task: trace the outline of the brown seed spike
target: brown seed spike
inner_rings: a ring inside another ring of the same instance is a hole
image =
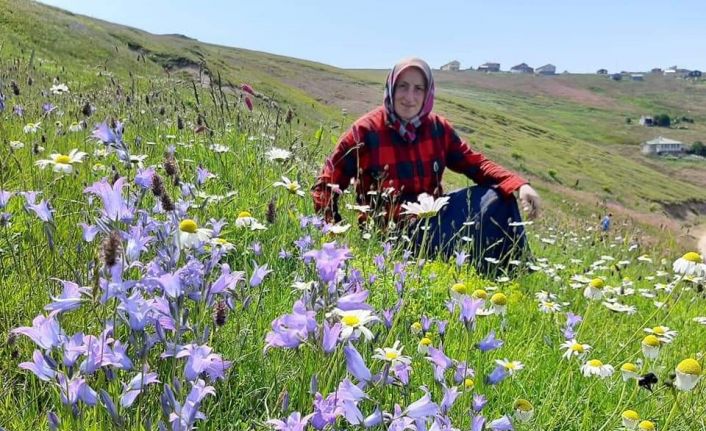
[[[102,244],[102,253],[104,262],[107,267],[111,267],[116,264],[117,260],[120,255],[122,245],[122,241],[120,235],[118,231],[112,231],[109,236],[105,238]]]

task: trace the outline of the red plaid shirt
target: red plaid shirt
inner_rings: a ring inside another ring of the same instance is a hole
[[[337,212],[337,196],[329,185],[336,185],[342,190],[355,183],[356,199],[359,204],[370,204],[372,195],[367,192],[392,190],[393,202],[415,201],[418,195],[425,192],[438,197],[443,193],[441,184],[442,174],[446,168],[466,175],[476,183],[483,186],[497,185],[498,192],[508,197],[517,189],[528,181],[485,158],[481,153],[474,151],[460,138],[446,119],[433,113],[427,116],[417,130],[417,138],[409,144],[389,125],[384,107],[379,107],[357,120],[341,139],[332,154],[326,161],[312,192],[316,210],[325,212],[328,219]],[[399,204],[392,209],[395,219],[399,212]]]

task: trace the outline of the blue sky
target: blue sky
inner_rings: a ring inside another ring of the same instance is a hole
[[[389,68],[400,58],[412,55],[424,58],[435,68],[451,60],[460,60],[462,68],[475,67],[487,61],[499,62],[504,70],[524,61],[534,68],[549,63],[557,65],[557,71],[592,72],[598,69],[640,71],[677,65],[684,68],[706,70],[706,0],[620,0],[562,1],[444,0],[428,1],[358,0],[354,1],[318,0],[200,0],[42,0],[46,3],[78,13],[142,29],[154,33],[180,33],[207,42],[307,59],[345,68]]]

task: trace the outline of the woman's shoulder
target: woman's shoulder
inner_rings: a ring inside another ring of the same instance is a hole
[[[387,115],[384,106],[380,106],[368,112],[359,118],[354,122],[353,126],[369,130],[384,127],[387,119]]]

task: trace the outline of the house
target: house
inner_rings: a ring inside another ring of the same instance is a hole
[[[633,81],[643,81],[644,79],[644,75],[640,73],[634,73],[630,75],[630,76]]]
[[[654,139],[643,143],[641,152],[646,155],[680,154],[684,153],[687,148],[682,142],[666,138],[660,136]]]
[[[454,60],[442,66],[441,65],[440,70],[445,71],[459,71],[460,69],[460,63],[461,62]]]
[[[662,74],[665,72],[660,68],[654,68],[652,69],[651,69],[650,73],[657,74]]]
[[[535,73],[537,74],[544,75],[554,75],[556,72],[556,68],[553,64],[547,64],[545,65],[535,69]]]
[[[654,118],[650,116],[641,116],[639,122],[639,124],[643,126],[650,127],[654,126]]]
[[[483,72],[500,72],[500,63],[496,63],[488,62],[481,65],[477,68],[478,71]]]
[[[511,73],[527,73],[529,74],[534,73],[534,69],[526,64],[527,63],[522,63],[520,64],[515,66],[510,69]]]
[[[599,75],[606,75],[608,74],[608,70],[603,68],[601,69],[599,69],[596,73]]]

